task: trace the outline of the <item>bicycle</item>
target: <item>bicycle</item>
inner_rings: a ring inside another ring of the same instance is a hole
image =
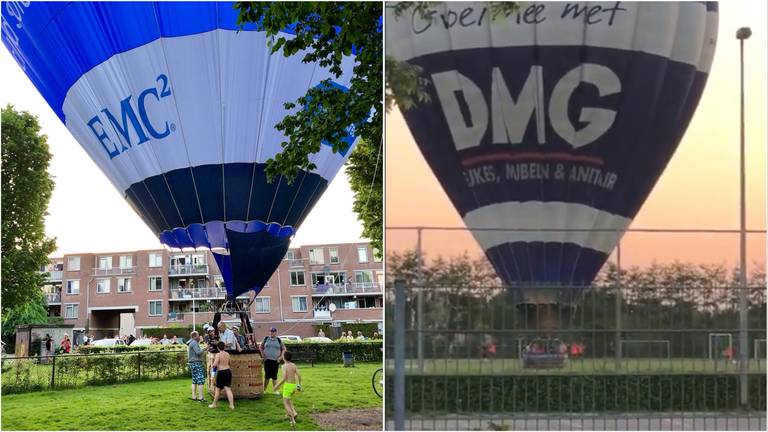
[[[383,396],[384,379],[383,376],[383,368],[378,368],[373,374],[371,382],[374,391],[378,397],[382,398]]]

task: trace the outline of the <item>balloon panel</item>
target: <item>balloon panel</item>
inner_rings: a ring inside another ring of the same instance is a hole
[[[228,248],[232,258],[226,265],[259,260],[259,271],[233,271],[236,287],[226,286],[234,296],[250,289],[260,290],[286,252],[288,241],[344,163],[357,137],[352,133],[344,140],[351,145],[346,151],[337,153],[324,141],[319,152],[309,157],[318,168],[301,172],[291,185],[282,176],[268,184],[265,174],[265,162],[280,152],[284,134],[273,127],[289,113],[282,104],[295,100],[325,80],[332,80],[330,84],[345,91],[353,74],[354,58],[343,58],[340,78],[317,64],[302,62],[303,52],[287,58],[280,52],[271,54],[266,35],[252,24],[238,31],[233,3],[197,2],[59,3],[35,2],[3,7],[3,42],[75,138],[160,239],[169,247],[201,247]],[[242,237],[260,245],[254,250],[244,239],[232,251],[232,233],[249,234]],[[289,27],[281,35],[293,37]]]
[[[387,54],[422,69],[431,101],[404,112],[404,117],[424,157],[469,228],[481,229],[473,232],[503,282],[514,286],[590,284],[646,199],[678,145],[701,96],[712,59],[717,31],[717,5],[700,3],[562,3],[523,4],[519,13],[493,20],[487,3],[448,3],[435,6],[429,20],[411,11],[398,18],[388,9]],[[553,290],[513,289],[521,299],[564,298]],[[481,230],[500,227],[506,231]]]

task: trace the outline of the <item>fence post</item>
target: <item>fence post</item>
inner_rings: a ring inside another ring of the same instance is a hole
[[[417,231],[417,280],[416,289],[418,289],[417,296],[417,312],[416,316],[417,326],[417,354],[419,371],[423,372],[424,363],[423,340],[423,327],[424,313],[423,309],[424,285],[422,269],[422,231],[419,227]]]
[[[394,347],[394,361],[395,365],[394,374],[394,399],[395,425],[394,429],[400,431],[405,430],[405,346],[406,342],[405,335],[405,280],[395,280],[395,305],[394,324],[395,328]]]
[[[54,355],[53,357],[52,368],[51,377],[50,388],[53,389],[54,389],[55,385],[55,369],[56,357],[58,357]]]
[[[617,370],[621,369],[622,363],[622,347],[621,343],[622,313],[622,304],[623,302],[621,288],[622,288],[621,271],[621,243],[619,240],[616,250],[617,254],[616,256],[618,279],[615,287],[616,291],[615,296],[615,328],[616,326],[615,335],[615,350],[616,368]]]

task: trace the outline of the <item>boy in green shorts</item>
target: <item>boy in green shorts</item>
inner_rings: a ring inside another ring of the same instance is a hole
[[[292,399],[293,394],[297,391],[301,391],[301,378],[298,370],[295,364],[291,362],[292,356],[292,352],[285,352],[283,356],[284,364],[282,370],[282,379],[275,388],[275,390],[282,388],[283,403],[292,426],[296,425],[296,419],[297,413],[293,404]]]

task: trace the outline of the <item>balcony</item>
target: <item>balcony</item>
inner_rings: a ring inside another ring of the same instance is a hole
[[[288,266],[291,268],[303,268],[305,259],[288,259]]]
[[[331,314],[329,310],[327,309],[315,309],[314,312],[314,319],[317,320],[330,320],[331,318]]]
[[[136,269],[135,265],[130,267],[122,267],[100,268],[94,268],[93,271],[95,276],[102,276],[125,275],[136,274]]]
[[[334,284],[318,284],[313,287],[313,295],[327,296],[332,295],[348,295],[371,294],[381,294],[383,293],[381,284],[377,282],[358,282],[360,283]]]
[[[45,295],[46,301],[48,305],[60,305],[61,303],[61,293],[45,293]]]
[[[168,314],[167,322],[177,322],[184,321],[184,313],[180,313],[174,312],[173,311]]]
[[[50,283],[51,282],[61,282],[62,280],[63,275],[63,271],[49,271],[47,272],[40,272],[44,274],[47,273],[47,275],[45,281],[46,282]]]
[[[195,300],[222,299],[226,298],[226,288],[210,287],[205,287],[203,288],[178,288],[169,290],[170,301],[190,301],[194,298]]]
[[[207,275],[209,271],[208,264],[185,264],[183,265],[170,265],[168,271],[170,276],[177,276],[200,275]]]

